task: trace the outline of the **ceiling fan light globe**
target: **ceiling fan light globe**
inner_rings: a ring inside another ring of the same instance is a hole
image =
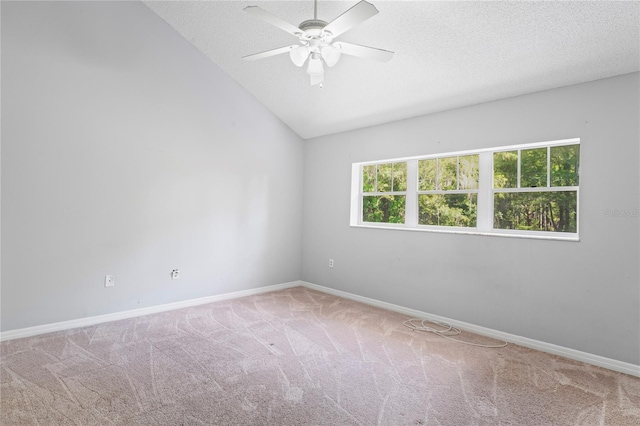
[[[313,74],[311,75],[310,76],[310,82],[311,86],[317,86],[321,88],[323,87],[324,75],[322,74]]]
[[[314,55],[314,56],[310,57],[307,69],[307,73],[311,75],[323,74],[323,67],[322,60]]]
[[[337,64],[341,56],[341,52],[339,48],[333,45],[329,45],[324,47],[323,47],[321,51],[321,55],[327,66],[332,67]]]
[[[306,61],[309,55],[309,51],[308,47],[304,46],[298,46],[293,48],[290,52],[290,58],[295,65],[299,67],[302,67]]]

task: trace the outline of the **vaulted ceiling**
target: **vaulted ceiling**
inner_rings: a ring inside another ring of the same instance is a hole
[[[640,1],[534,1],[530,2],[482,1],[394,1],[370,0],[380,13],[340,36],[339,40],[394,51],[393,60],[384,63],[343,55],[337,65],[326,70],[324,88],[312,87],[305,69],[294,66],[287,53],[253,62],[241,59],[242,56],[297,43],[295,37],[243,11],[246,6],[256,5],[295,25],[313,17],[313,2],[309,0],[290,1],[146,1],[147,5],[303,138],[309,138],[523,94],[624,74],[640,70]],[[318,1],[318,18],[330,22],[358,1]]]

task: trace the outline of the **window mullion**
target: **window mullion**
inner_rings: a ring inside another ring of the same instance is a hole
[[[409,160],[407,163],[407,175],[406,179],[407,183],[405,205],[405,225],[411,227],[416,227],[418,222],[418,196],[417,192],[418,186],[418,160]]]
[[[493,200],[492,185],[493,175],[492,162],[493,152],[483,152],[479,154],[479,179],[478,188],[477,211],[477,230],[483,232],[488,232],[492,229],[493,223]]]
[[[392,163],[391,166],[391,184],[390,191],[392,191],[393,192],[395,188],[394,183],[395,167],[396,163]]]
[[[517,188],[520,188],[521,186],[521,151],[519,148],[517,151]]]
[[[550,147],[547,147],[547,158],[546,156],[547,162],[547,180],[546,185],[548,189],[551,185],[550,184],[550,156],[551,152],[550,151]]]

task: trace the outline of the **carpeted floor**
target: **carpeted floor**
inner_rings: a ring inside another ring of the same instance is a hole
[[[408,425],[640,425],[640,382],[637,378],[513,345],[498,349],[486,349],[459,344],[435,335],[412,331],[402,326],[405,316],[300,287],[281,291],[1,343],[1,411],[1,425]],[[462,336],[477,342],[496,343],[464,332]]]

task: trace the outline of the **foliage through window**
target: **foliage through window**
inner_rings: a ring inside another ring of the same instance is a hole
[[[404,223],[406,194],[407,174],[406,162],[378,164],[363,166],[362,170],[363,212],[363,222],[369,222],[398,223]]]
[[[580,155],[580,139],[568,140],[421,157],[375,163],[354,164],[354,185],[352,193],[352,225],[370,225],[383,226],[390,224],[410,229],[454,229],[458,232],[528,235],[577,239]]]
[[[579,144],[556,146],[498,152],[493,155],[493,190],[494,209],[493,220],[495,229],[510,229],[577,233],[577,203],[579,172]]]
[[[479,155],[468,155],[418,160],[418,224],[423,225],[475,227],[477,218],[477,200]]]

